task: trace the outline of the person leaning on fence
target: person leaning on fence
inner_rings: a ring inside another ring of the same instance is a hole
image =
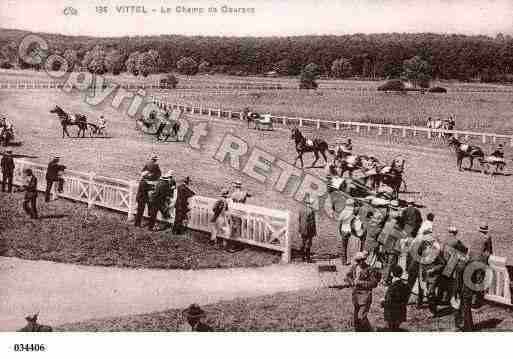
[[[307,197],[305,200],[305,206],[300,210],[299,215],[299,233],[302,239],[302,243],[301,252],[303,257],[303,261],[307,262],[311,262],[311,250],[313,238],[317,235],[316,222],[315,213],[313,208],[314,200],[313,198]]]
[[[174,194],[174,190],[176,186],[176,182],[173,178],[173,171],[169,170],[164,176],[163,175],[156,185],[155,189],[149,198],[149,218],[148,229],[151,230],[156,231],[155,225],[158,212],[160,212],[163,219],[168,220],[170,217],[169,210],[170,212],[170,201]],[[168,227],[167,225],[164,227]]]
[[[240,203],[244,204],[248,198],[252,197],[252,194],[246,191],[242,190],[242,181],[234,181],[234,191],[230,194],[229,198],[235,203]],[[232,226],[232,236],[236,238],[236,237],[240,237],[241,233],[242,225],[242,219],[237,216],[231,216]]]
[[[63,176],[63,172],[66,168],[66,166],[60,164],[60,156],[54,156],[54,158],[49,162],[45,178],[46,178],[45,203],[50,201],[52,187],[54,182],[57,182],[57,192],[62,193],[63,191],[64,180]]]
[[[353,320],[355,331],[372,331],[372,327],[367,317],[372,303],[372,290],[377,287],[380,280],[379,273],[369,266],[366,261],[368,254],[366,251],[355,253],[354,263],[350,268],[346,275],[345,282],[353,288],[352,296],[352,300],[354,307],[354,311]]]
[[[351,224],[355,216],[355,201],[350,198],[346,200],[344,209],[340,213],[338,217],[338,232],[337,230],[338,237],[341,247],[341,259],[342,265],[349,265],[347,253],[348,245],[351,235],[352,231]]]
[[[7,192],[10,193],[12,192],[12,185],[15,166],[11,150],[7,150],[3,156],[1,160],[2,180],[2,192],[5,192],[5,188],[7,187]]]
[[[229,195],[229,191],[225,189],[221,193],[220,197],[214,204],[212,209],[213,215],[210,221],[211,233],[211,237],[210,239],[212,244],[217,244],[219,239],[218,236],[219,232],[222,232],[224,228],[228,227],[228,221],[226,213],[228,210],[228,203],[227,199]],[[226,243],[223,239],[223,244],[227,244]]]
[[[173,234],[183,234],[187,228],[184,225],[184,221],[186,221],[188,217],[189,207],[189,199],[197,194],[190,188],[191,181],[188,175],[183,181],[177,188],[177,196],[175,204],[175,219],[173,229]]]
[[[147,182],[147,180],[149,173],[145,171],[141,174],[141,178],[139,182],[137,191],[136,196],[137,207],[134,225],[140,228],[145,209],[150,206],[148,206],[149,198],[149,192],[153,189],[153,185]]]
[[[206,317],[206,314],[203,309],[201,309],[199,305],[195,304],[191,304],[187,309],[182,312],[184,318],[185,318],[186,322],[179,327],[179,331],[192,332],[210,332],[214,330],[208,325],[202,322],[202,319]]]
[[[392,281],[385,294],[385,297],[382,306],[384,310],[384,319],[387,323],[387,329],[390,331],[398,331],[402,323],[406,321],[407,317],[407,307],[409,295],[409,289],[407,283],[402,280],[403,270],[400,266],[396,265],[391,268]]]
[[[33,219],[38,219],[37,204],[37,178],[33,174],[32,169],[28,168],[23,171],[25,176],[23,180],[23,185],[20,191],[24,191],[23,210]]]
[[[154,154],[152,154],[149,161],[146,163],[142,170],[143,172],[145,171],[149,172],[148,179],[150,181],[155,181],[159,180],[162,174],[161,170],[157,162],[158,160],[158,155]]]

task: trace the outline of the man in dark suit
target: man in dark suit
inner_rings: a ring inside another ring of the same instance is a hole
[[[163,219],[170,219],[169,210],[169,200],[173,197],[176,184],[175,180],[173,178],[173,171],[170,170],[160,179],[156,186],[154,191],[151,195],[149,199],[149,215],[148,230],[155,230],[156,218],[159,211],[160,211]]]
[[[316,222],[315,213],[313,207],[314,200],[308,196],[305,200],[305,206],[300,210],[299,215],[299,232],[301,236],[302,240],[302,246],[301,250],[304,262],[311,262],[311,249],[313,238],[317,235],[316,226]]]
[[[7,184],[7,192],[12,193],[12,184],[15,165],[12,155],[12,150],[7,150],[5,155],[1,158],[2,181],[2,192],[5,192],[5,188]]]
[[[55,156],[49,163],[47,168],[46,177],[45,203],[50,201],[51,191],[54,182],[57,182],[58,186],[57,188],[58,192],[63,192],[63,183],[64,181],[62,177],[62,172],[65,170],[66,166],[59,164],[60,158],[59,156]]]
[[[195,192],[189,187],[191,182],[190,178],[188,175],[183,181],[177,188],[177,196],[175,204],[175,219],[173,229],[173,234],[183,234],[185,230],[184,222],[187,218],[187,215],[190,210],[189,207],[189,199],[194,196],[195,196]]]
[[[372,269],[366,262],[368,253],[364,251],[362,252],[357,252],[354,258],[355,265],[354,263],[346,275],[345,281],[353,288],[352,299],[354,307],[354,315],[353,319],[355,331],[372,331],[372,327],[367,317],[372,303],[372,290],[377,287],[380,280],[380,276],[378,272]]]
[[[153,185],[147,182],[147,178],[149,174],[148,172],[144,171],[142,174],[138,187],[136,195],[137,208],[134,225],[140,228],[143,215],[149,201],[149,191],[154,190]]]
[[[423,221],[421,213],[419,209],[414,206],[414,202],[410,201],[405,209],[401,212],[401,217],[405,225],[405,231],[407,232],[408,236],[413,238],[416,237],[418,231]]]
[[[201,309],[199,305],[195,304],[191,304],[187,309],[182,312],[186,320],[186,324],[179,326],[179,331],[207,332],[211,332],[214,330],[210,326],[202,322],[202,318],[206,317],[206,313]]]
[[[37,178],[33,174],[32,169],[28,168],[24,170],[25,177],[24,182],[22,189],[25,193],[24,197],[23,206],[24,211],[33,219],[38,219],[37,206]]]
[[[384,309],[384,319],[387,323],[388,329],[390,331],[397,331],[402,323],[406,321],[407,317],[407,307],[409,295],[409,288],[406,282],[401,279],[403,273],[403,269],[399,265],[395,265],[391,271],[392,277],[392,282],[386,292],[384,300],[381,305]]]
[[[145,165],[142,170],[143,172],[145,171],[149,173],[147,177],[147,179],[151,181],[155,181],[159,180],[162,174],[161,170],[157,162],[158,158],[157,154],[153,154],[150,158],[150,159]]]
[[[487,225],[482,225],[479,229],[479,234],[471,240],[468,249],[469,265],[476,266],[470,278],[471,283],[463,282],[460,295],[460,305],[455,315],[455,324],[460,330],[467,331],[473,331],[474,325],[472,315],[472,307],[475,296],[476,302],[481,303],[484,299],[484,290],[480,290],[479,286],[482,286],[485,279],[486,271],[485,267],[488,263],[489,256],[491,255],[493,250],[492,245],[492,240],[488,232],[489,230]]]

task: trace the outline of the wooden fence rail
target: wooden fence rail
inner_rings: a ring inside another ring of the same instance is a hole
[[[290,223],[289,212],[245,204],[231,203],[228,217],[233,228],[236,221],[240,224],[240,230],[235,231],[221,232],[220,237],[241,242],[252,245],[281,252],[282,261],[286,263],[290,262]],[[64,181],[63,192],[59,194],[53,193],[53,195],[85,203],[90,207],[97,206],[107,208],[128,214],[128,220],[133,218],[136,206],[135,199],[137,188],[137,182],[99,176],[93,173],[88,173],[66,170],[63,175]],[[189,205],[190,209],[187,227],[195,230],[210,232],[209,221],[213,214],[212,209],[215,199],[201,196],[196,196],[190,199]],[[38,181],[38,190],[44,191],[46,187],[46,166],[20,159],[15,159],[15,171],[13,181],[14,185],[23,185],[23,170],[30,167]]]
[[[430,129],[425,127],[381,124],[366,122],[328,120],[304,118],[271,115],[271,118],[274,123],[285,126],[313,126],[318,129],[322,128],[330,128],[338,130],[353,130],[357,133],[364,131],[370,132],[377,130],[378,135],[386,135],[403,137],[418,136],[422,135],[429,139],[440,138],[448,134],[452,135],[457,138],[463,137],[467,142],[470,138],[479,139],[483,144],[490,143],[504,142],[513,148],[513,136],[493,133],[453,130]],[[162,109],[182,109],[185,113],[205,115],[213,117],[242,120],[242,112],[232,110],[216,108],[208,108],[208,106],[198,105],[173,104],[152,95],[151,101]]]

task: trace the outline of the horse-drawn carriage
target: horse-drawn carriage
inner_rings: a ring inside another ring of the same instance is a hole
[[[72,114],[65,111],[59,106],[57,105],[49,112],[55,114],[59,118],[62,129],[62,138],[71,137],[68,131],[68,127],[72,127],[74,126],[78,127],[77,137],[82,137],[83,139],[88,131],[89,137],[105,137],[105,127],[100,126],[94,123],[88,122],[86,115],[79,113]]]
[[[153,135],[157,137],[157,140],[166,141],[168,138],[173,137],[178,141],[178,135],[180,128],[180,124],[179,119],[182,114],[181,110],[175,110],[170,114],[167,112],[162,112],[152,111],[146,118],[142,116],[136,120],[136,130],[140,131],[144,133]]]

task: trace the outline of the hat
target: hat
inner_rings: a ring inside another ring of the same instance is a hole
[[[368,256],[368,252],[364,251],[359,251],[358,253],[357,251],[354,257],[355,262],[356,261],[361,260],[366,260]]]
[[[56,159],[60,159],[60,155],[54,155],[53,158]]]
[[[399,206],[399,202],[396,200],[392,200],[390,203],[390,205],[394,207],[398,207]]]
[[[345,203],[346,205],[347,206],[352,205],[356,204],[355,203],[354,199],[350,198],[348,199],[347,199]]]
[[[12,150],[7,150],[6,153],[11,154],[12,154]]]
[[[151,155],[150,159],[158,159],[158,155],[154,153],[154,154]]]
[[[489,229],[488,226],[489,225],[483,225],[479,227],[479,232],[487,234]]]
[[[314,204],[315,202],[315,201],[312,197],[308,196],[306,196],[304,202],[307,204]]]
[[[165,178],[169,178],[173,177],[174,173],[174,171],[172,170],[168,170],[164,176],[161,177]]]
[[[191,183],[191,180],[189,176],[188,176],[184,178],[183,181],[184,183],[189,184]]]
[[[187,318],[200,318],[205,316],[205,314],[204,310],[202,310],[198,304],[191,304],[189,307],[182,312]]]
[[[229,190],[225,189],[223,189],[221,193],[221,196],[226,197],[229,195]]]
[[[452,226],[448,228],[448,232],[451,233],[458,233],[458,231],[456,227]]]
[[[240,181],[235,181],[234,183],[235,187],[239,187],[238,188],[242,186],[242,182]]]
[[[505,146],[502,144],[498,144],[498,148],[502,148]]]
[[[423,230],[422,235],[432,234],[433,233],[432,228],[428,227],[429,228],[426,228]]]
[[[403,272],[403,268],[401,266],[397,265],[396,265],[392,267],[392,271],[391,272],[393,277],[398,278],[402,277]]]
[[[371,201],[371,205],[376,206],[385,206],[387,201],[381,198],[373,198]]]

